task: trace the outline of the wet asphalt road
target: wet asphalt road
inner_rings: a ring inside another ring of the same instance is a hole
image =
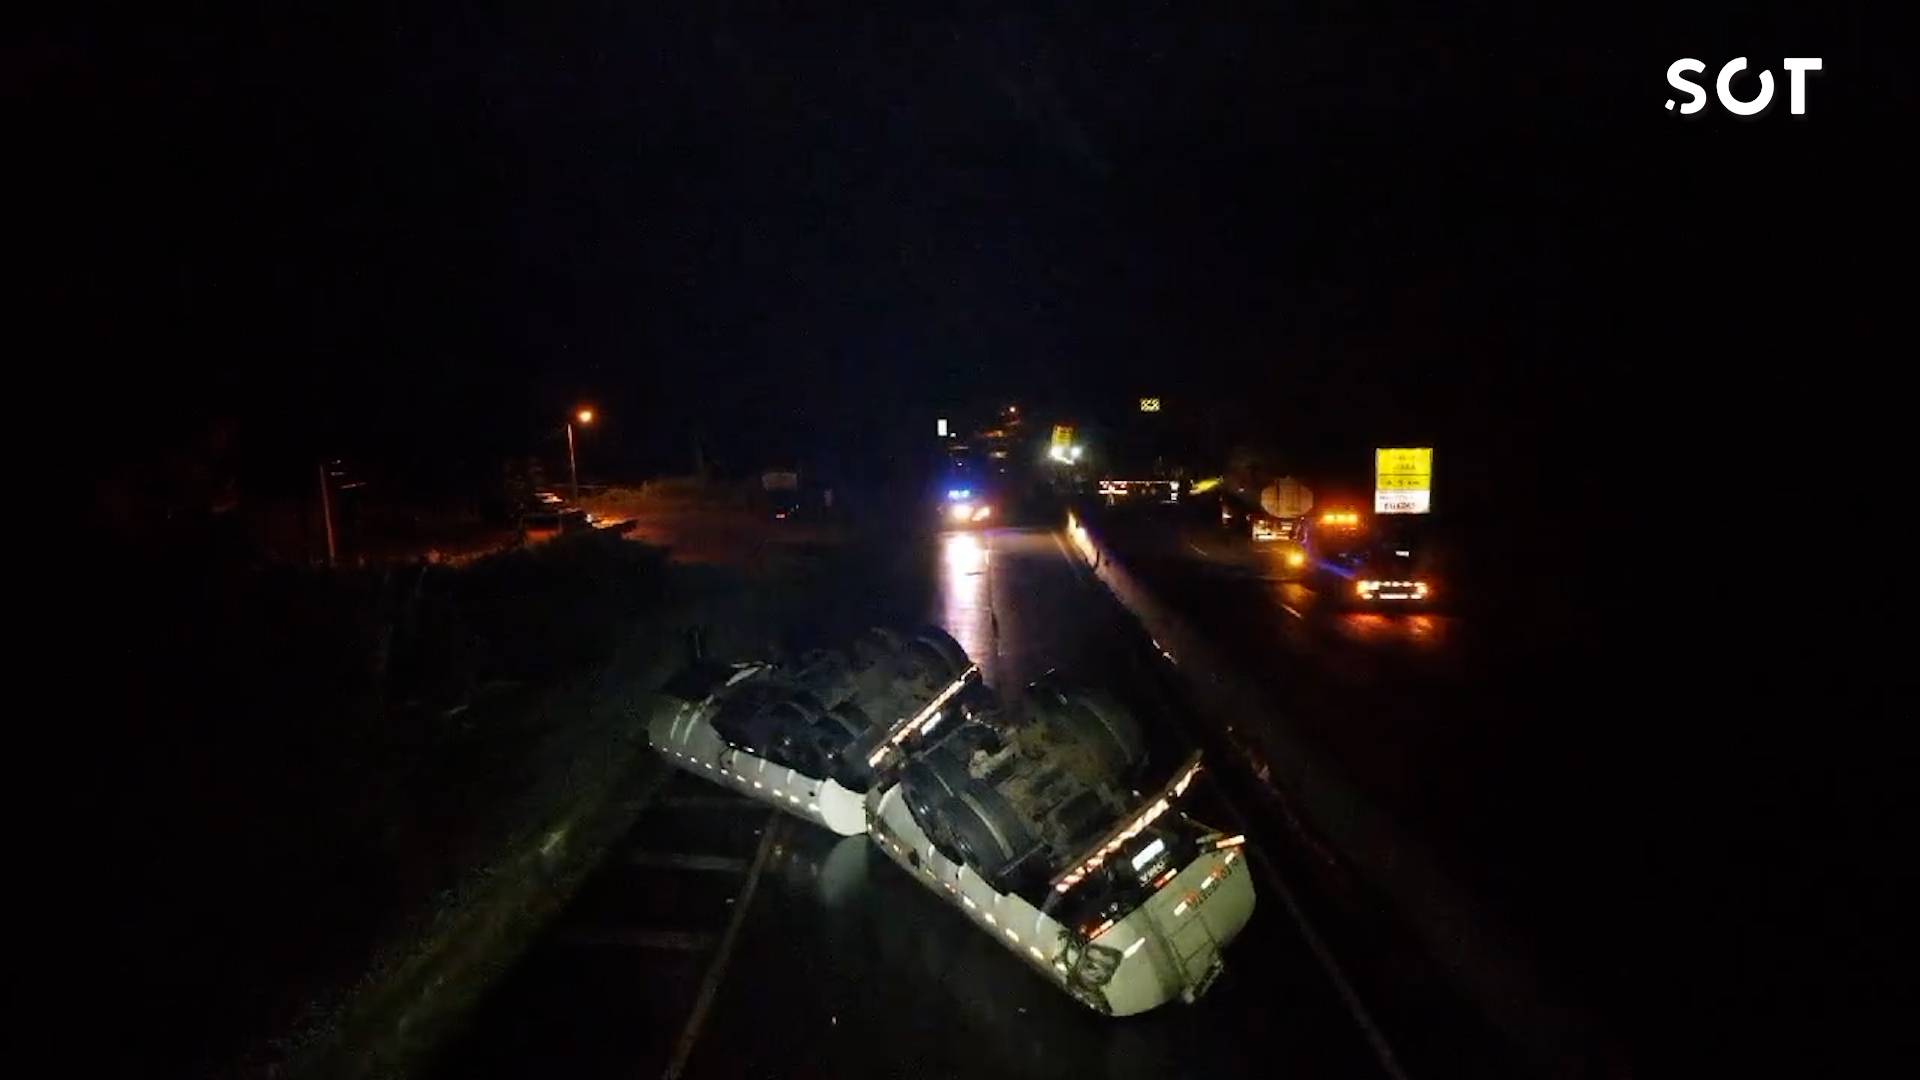
[[[1441,580],[1435,611],[1377,613],[1328,602],[1339,581],[1285,570],[1277,554],[1218,527],[1210,514],[1159,508],[1096,513],[1093,526],[1103,545],[1149,593],[1167,600],[1233,671],[1255,685],[1278,723],[1392,824],[1396,846],[1419,851],[1475,905],[1475,925],[1490,930],[1498,952],[1469,963],[1484,1010],[1505,1010],[1509,1038],[1534,1042],[1535,1067],[1552,1067],[1570,1056],[1619,1057],[1618,1027],[1638,989],[1626,959],[1635,946],[1624,912],[1637,902],[1631,834],[1620,827],[1618,775],[1605,765],[1619,752],[1622,718],[1591,705],[1593,680],[1609,673],[1586,662],[1579,641],[1540,632],[1520,619],[1488,618],[1468,582]],[[1409,1055],[1431,1061],[1452,1059],[1449,1049]],[[1408,1024],[1399,1024],[1403,1052],[1414,1042]],[[1364,902],[1384,910],[1396,902],[1377,897]]]
[[[1246,932],[1227,949],[1227,971],[1203,1000],[1117,1021],[1096,1016],[1076,1004],[871,850],[864,838],[838,838],[676,772],[654,792],[634,829],[537,945],[506,975],[438,1069],[443,1077],[882,1076],[1383,1076],[1377,1052],[1274,889],[1262,828],[1228,804],[1226,790],[1205,780],[1189,809],[1197,818],[1249,830],[1261,902]],[[944,626],[977,658],[991,686],[1012,689],[1053,667],[1114,692],[1140,712],[1152,728],[1152,753],[1169,768],[1188,746],[1116,605],[1087,578],[1052,531],[1003,529],[932,537],[928,621]]]

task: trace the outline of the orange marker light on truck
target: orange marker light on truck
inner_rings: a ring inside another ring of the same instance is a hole
[[[1188,761],[1181,773],[1163,790],[1162,794],[1108,836],[1104,842],[1096,841],[1096,846],[1071,870],[1056,878],[1052,886],[1057,893],[1064,894],[1102,866],[1106,860],[1132,839],[1140,834],[1158,818],[1170,810],[1172,800],[1183,795],[1201,768],[1200,755],[1196,752]]]

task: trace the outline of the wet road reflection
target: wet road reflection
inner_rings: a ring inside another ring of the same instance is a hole
[[[989,684],[999,683],[999,673],[994,664],[994,621],[991,592],[992,531],[944,533],[940,537],[939,608],[932,621],[944,627],[979,665]]]
[[[1342,612],[1336,618],[1332,626],[1342,637],[1357,643],[1372,645],[1396,644],[1417,649],[1441,649],[1447,644],[1447,619],[1423,613]]]

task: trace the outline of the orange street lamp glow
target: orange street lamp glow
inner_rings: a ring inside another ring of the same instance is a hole
[[[583,425],[590,424],[594,421],[594,413],[592,409],[588,408],[581,408],[577,414],[577,419],[579,423]]]

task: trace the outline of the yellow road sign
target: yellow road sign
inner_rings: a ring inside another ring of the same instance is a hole
[[[1375,513],[1425,513],[1430,510],[1432,477],[1433,448],[1376,448]]]
[[[1144,413],[1161,411],[1161,399],[1158,397],[1141,397],[1139,400],[1139,411]]]

